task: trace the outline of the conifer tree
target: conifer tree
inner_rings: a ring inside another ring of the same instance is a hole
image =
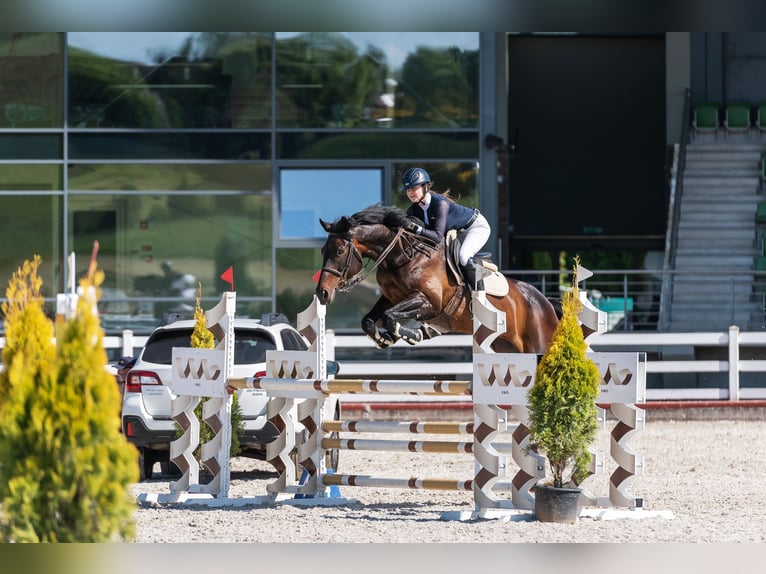
[[[560,487],[578,484],[588,476],[592,456],[588,448],[595,438],[598,430],[596,401],[600,391],[600,376],[597,366],[586,354],[587,346],[579,321],[579,313],[582,308],[577,285],[577,270],[580,258],[575,258],[574,274],[571,290],[567,291],[562,298],[563,314],[548,349],[537,366],[535,381],[528,394],[531,443],[544,450],[551,467],[553,486]]]
[[[54,331],[53,324],[43,313],[42,282],[37,273],[41,260],[37,255],[31,263],[27,262],[13,275],[7,291],[8,302],[3,305],[7,343],[3,353],[5,370],[0,377],[0,532],[3,541],[28,542],[103,542],[133,540],[135,529],[133,514],[135,507],[128,485],[137,480],[136,452],[119,431],[119,392],[113,376],[105,370],[107,361],[96,305],[104,273],[96,269],[95,248],[87,276],[80,281],[81,292],[73,318],[62,318],[56,329],[56,345],[52,343]]]

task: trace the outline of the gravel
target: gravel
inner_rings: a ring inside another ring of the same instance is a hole
[[[531,512],[520,513],[511,520],[482,519],[448,520],[444,518],[461,512],[470,517],[475,507],[471,492],[428,491],[340,486],[341,505],[297,505],[288,501],[265,504],[266,486],[278,476],[267,462],[238,457],[232,460],[229,499],[207,504],[151,502],[170,492],[168,477],[131,485],[132,492],[143,500],[135,512],[137,543],[259,542],[264,543],[400,543],[425,542],[448,543],[492,543],[715,542],[766,542],[766,522],[764,476],[766,472],[766,421],[650,421],[627,439],[628,447],[644,456],[645,471],[628,482],[627,492],[644,500],[643,510],[613,512],[613,516],[581,517],[575,525],[536,522]],[[472,455],[342,451],[340,472],[392,477],[473,478]],[[598,439],[598,450],[606,453],[606,472],[589,478],[585,485],[593,494],[606,495],[613,462],[608,453],[610,436],[603,430]],[[432,439],[452,440],[444,435]],[[511,473],[517,469],[511,460]]]

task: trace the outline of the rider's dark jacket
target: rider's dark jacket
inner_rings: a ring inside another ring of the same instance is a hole
[[[437,243],[442,241],[447,231],[454,229],[460,231],[469,227],[475,220],[478,213],[475,209],[463,206],[438,193],[431,193],[431,201],[426,211],[420,204],[412,204],[407,210],[407,215],[416,217],[427,223],[421,235]],[[423,215],[427,211],[427,220]]]

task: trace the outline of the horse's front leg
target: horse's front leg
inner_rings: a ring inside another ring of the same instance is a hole
[[[380,297],[372,309],[362,318],[361,326],[363,330],[374,343],[378,349],[384,349],[394,344],[399,337],[395,338],[392,331],[388,332],[382,332],[377,328],[377,324],[386,310],[391,307],[391,302],[384,297]]]
[[[382,318],[382,325],[388,332],[393,334],[395,339],[400,338],[412,345],[439,334],[433,327],[425,325],[414,329],[403,325],[403,321],[412,320],[420,322],[432,318],[436,315],[433,305],[422,293],[416,293],[408,299],[401,301],[383,313]]]

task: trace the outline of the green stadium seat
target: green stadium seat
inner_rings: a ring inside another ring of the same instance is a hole
[[[755,221],[756,225],[761,225],[766,226],[766,201],[759,201],[755,211]]]
[[[732,134],[749,134],[751,126],[750,113],[750,104],[743,102],[728,102],[725,108],[724,119],[724,125],[727,135]]]
[[[695,133],[700,134],[711,133],[716,135],[720,126],[719,109],[718,104],[711,102],[702,102],[695,105],[693,109],[692,126]]]
[[[759,105],[756,109],[756,128],[761,132],[766,132],[766,102]]]

